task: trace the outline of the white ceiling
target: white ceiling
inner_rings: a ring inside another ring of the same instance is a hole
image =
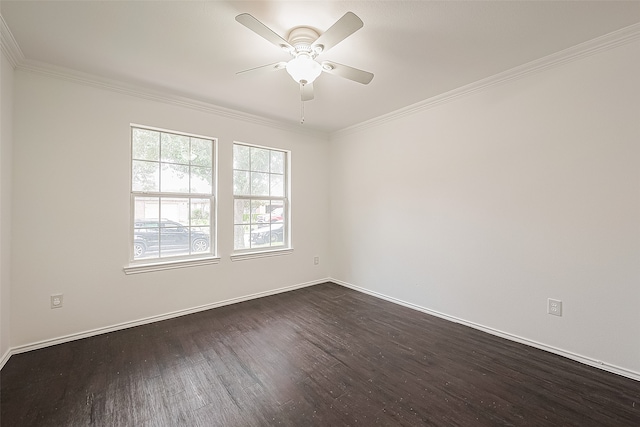
[[[368,86],[323,73],[315,83],[315,100],[305,103],[305,127],[328,132],[339,130],[460,87],[628,26],[640,22],[640,1],[253,1],[21,1],[1,0],[0,12],[25,57],[25,64],[39,62],[183,96],[293,124],[300,120],[299,87],[284,70],[266,73],[235,75],[237,71],[288,59],[288,55],[235,21],[235,15],[248,12],[284,38],[293,27],[304,25],[325,31],[347,11],[352,11],[364,21],[364,27],[319,57],[372,72],[376,75]]]

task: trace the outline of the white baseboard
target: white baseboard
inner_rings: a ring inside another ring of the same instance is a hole
[[[0,368],[6,363],[11,355],[25,352],[47,347],[72,341],[102,334],[130,328],[199,312],[215,308],[273,295],[298,289],[331,281],[327,278],[271,290],[238,297],[218,302],[203,305],[191,308],[131,321],[78,333],[71,334],[56,338],[50,339],[10,348],[4,356]]]
[[[442,313],[383,294],[342,281],[331,278],[329,281],[354,290],[400,305],[453,322],[457,323],[503,338],[556,354],[579,362],[594,367],[616,374],[638,381],[640,381],[640,373],[601,361],[584,356],[568,351],[531,340],[462,319]]]
[[[540,349],[616,374],[635,380],[640,382],[640,373],[620,367],[541,343],[442,313],[361,287],[339,280],[331,278],[317,280],[234,298],[218,302],[146,318],[82,332],[11,348],[7,350],[0,360],[0,368],[1,370],[12,355],[102,334],[178,317],[215,308],[290,291],[323,283],[330,282],[400,305],[450,321],[461,324],[497,336],[516,342]]]

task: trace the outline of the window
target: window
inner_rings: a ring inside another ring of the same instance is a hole
[[[133,224],[132,230],[131,259],[135,261],[178,260],[211,256],[214,252],[212,211],[214,212],[213,174],[214,140],[205,138],[159,130],[132,126],[132,176],[131,189]]]
[[[288,173],[288,153],[284,151],[235,143],[233,151],[234,228],[234,251],[283,249],[289,247],[288,224]]]

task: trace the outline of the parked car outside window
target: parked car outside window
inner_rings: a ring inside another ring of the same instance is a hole
[[[261,244],[271,243],[278,242],[282,242],[284,237],[283,228],[284,223],[280,222],[281,223],[270,224],[263,227],[257,228],[251,231],[251,239],[252,243],[260,245]]]
[[[277,222],[283,222],[284,209],[281,207],[273,209],[270,213],[267,213],[259,216],[257,220],[258,223]]]
[[[209,235],[200,231],[188,228],[177,222],[165,219],[159,220],[153,220],[146,219],[142,220],[135,220],[134,225],[134,258],[140,258],[150,256],[157,256],[159,251],[163,254],[170,254],[174,255],[182,253],[187,254],[197,252],[203,252],[208,250],[210,245]]]

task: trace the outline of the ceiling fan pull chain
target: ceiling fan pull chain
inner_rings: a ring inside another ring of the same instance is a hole
[[[301,101],[301,115],[300,124],[303,125],[304,123],[305,118],[304,117],[304,101]]]

